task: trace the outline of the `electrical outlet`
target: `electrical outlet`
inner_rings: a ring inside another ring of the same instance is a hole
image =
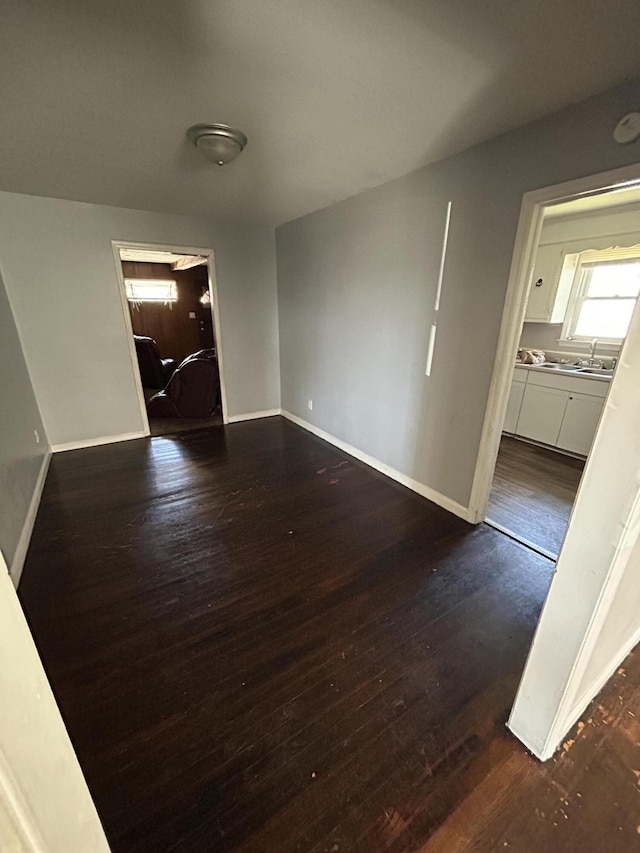
[[[40,443],[40,438],[39,433],[37,429],[34,429],[34,434],[37,445],[38,444]]]
[[[312,399],[308,399],[308,408],[310,411],[313,410],[313,401]]]

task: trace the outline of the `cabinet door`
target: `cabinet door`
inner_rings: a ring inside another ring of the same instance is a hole
[[[503,427],[503,431],[510,433],[516,433],[518,419],[526,385],[518,381],[512,380],[510,393]]]
[[[563,254],[561,249],[556,245],[543,246],[538,247],[529,293],[525,317],[525,322],[550,322],[561,271]]]
[[[605,399],[581,394],[571,393],[568,400],[557,443],[558,447],[579,454],[588,455],[595,435]]]
[[[549,445],[556,446],[569,395],[568,392],[546,387],[526,384],[517,425],[517,434]]]

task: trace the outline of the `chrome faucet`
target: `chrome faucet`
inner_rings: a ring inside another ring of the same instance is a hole
[[[590,346],[590,357],[588,363],[589,366],[593,366],[595,362],[595,353],[598,342],[598,338],[592,338]]]

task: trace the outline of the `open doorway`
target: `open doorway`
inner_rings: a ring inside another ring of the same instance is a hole
[[[131,340],[131,351],[137,379],[141,410],[152,437],[220,425],[225,422],[226,399],[222,372],[216,297],[210,252],[172,247],[144,246],[137,244],[113,244],[124,309]]]
[[[640,188],[633,184],[541,205],[532,242],[524,316],[504,317],[503,323],[511,322],[518,337],[517,353],[512,351],[507,403],[487,505],[485,521],[554,560],[558,557],[581,479],[640,290]]]

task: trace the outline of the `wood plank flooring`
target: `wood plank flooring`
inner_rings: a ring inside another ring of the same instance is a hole
[[[114,853],[241,851],[254,853],[416,851],[495,851],[502,836],[514,850],[629,850],[628,820],[615,848],[597,845],[610,829],[610,814],[627,802],[612,785],[620,767],[609,766],[601,784],[591,773],[591,791],[602,799],[596,815],[586,814],[575,845],[555,846],[553,820],[540,823],[534,778],[557,810],[572,772],[557,777],[531,759],[504,727],[551,574],[552,563],[483,524],[475,529],[279,417],[232,426],[58,454],[53,458],[19,594]],[[635,776],[624,766],[626,786],[635,792]],[[608,761],[603,737],[598,749],[599,765]],[[584,847],[586,832],[596,846]]]
[[[222,426],[223,421],[220,413],[207,418],[149,418],[150,435],[155,437],[159,436],[172,435],[176,433],[203,429],[215,426]]]
[[[584,462],[507,436],[502,436],[487,513],[487,518],[557,556],[564,537],[584,466]]]
[[[504,742],[496,741],[492,749],[491,767],[472,793],[431,837],[420,853],[473,853],[508,850],[523,853],[627,853],[640,850],[640,785],[638,778],[640,763],[640,652],[637,647],[567,738],[554,758],[542,765],[523,752],[511,749]]]

